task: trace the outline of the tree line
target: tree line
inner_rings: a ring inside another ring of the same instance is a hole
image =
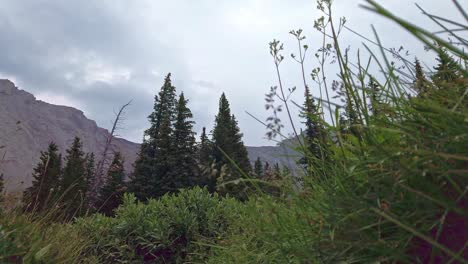
[[[148,117],[151,126],[144,132],[142,144],[128,181],[125,180],[124,157],[118,152],[114,153],[114,157],[108,168],[103,184],[100,188],[97,201],[90,200],[90,187],[95,176],[95,157],[93,153],[84,153],[81,139],[76,137],[66,153],[63,160],[57,145],[51,142],[46,150],[41,152],[40,160],[33,170],[32,186],[24,190],[23,199],[26,211],[42,212],[52,208],[60,208],[60,212],[67,217],[79,216],[91,211],[97,211],[109,215],[118,207],[125,192],[133,192],[140,201],[160,197],[168,193],[174,193],[181,189],[197,186],[205,187],[211,192],[217,192],[222,195],[228,195],[246,200],[248,190],[253,186],[238,179],[251,177],[267,179],[279,174],[279,164],[275,165],[275,173],[266,163],[265,172],[253,171],[235,115],[231,113],[230,106],[225,94],[220,95],[219,109],[215,119],[214,126],[209,135],[204,127],[198,143],[195,138],[193,115],[183,92],[176,96],[176,88],[172,85],[171,74],[167,74],[159,93],[155,96],[153,111]]]
[[[230,106],[225,94],[221,95],[214,126],[209,135],[204,126],[198,143],[195,138],[193,115],[188,105],[189,101],[183,93],[176,95],[176,88],[172,85],[171,74],[167,74],[161,89],[154,99],[153,111],[148,117],[151,126],[144,132],[143,141],[129,181],[125,181],[124,158],[119,152],[115,152],[96,200],[93,205],[87,200],[90,185],[95,175],[95,158],[93,153],[84,153],[81,139],[76,137],[66,153],[63,160],[57,145],[51,142],[46,150],[41,152],[40,159],[32,174],[32,186],[24,190],[23,201],[26,211],[43,211],[56,207],[65,216],[70,217],[82,215],[91,209],[109,215],[118,207],[125,192],[133,192],[141,200],[160,197],[168,193],[174,193],[181,189],[197,186],[205,187],[211,192],[237,197],[242,200],[246,198],[253,185],[239,179],[251,178],[267,181],[275,181],[291,173],[287,167],[280,168],[279,164],[264,164],[259,158],[251,165],[235,115],[231,113]],[[330,144],[336,144],[337,139],[330,140],[331,135],[325,128],[326,124],[321,113],[307,86],[301,114],[305,128],[301,134],[304,145],[302,149],[303,157],[296,162],[310,175],[320,168],[330,150]],[[424,73],[419,61],[415,59],[414,76],[412,87],[417,97],[435,96],[437,89],[462,78],[456,62],[442,49],[438,56],[434,74],[429,79]],[[385,113],[385,101],[377,81],[370,77],[367,96],[368,106],[373,119]],[[345,99],[345,104],[340,119],[341,135],[352,134],[359,138],[359,121],[355,107]],[[0,175],[0,192],[3,188],[3,179]]]

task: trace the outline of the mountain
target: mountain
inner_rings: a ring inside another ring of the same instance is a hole
[[[106,140],[110,135],[108,130],[98,127],[95,121],[86,118],[83,112],[71,107],[55,105],[38,100],[31,94],[23,90],[18,89],[12,81],[0,79],[0,173],[4,174],[6,188],[8,192],[20,191],[27,187],[31,184],[31,175],[33,167],[38,162],[41,150],[45,150],[51,141],[55,142],[63,154],[76,136],[80,137],[83,141],[84,152],[94,152],[98,158],[103,151]],[[264,147],[247,147],[252,163],[258,157],[272,164],[277,163],[288,166],[295,162],[289,160],[286,156],[291,155],[292,151],[281,147],[268,146]],[[127,172],[132,171],[132,165],[139,150],[139,144],[131,142],[121,138],[114,138],[112,149],[121,152],[125,158],[125,167]]]

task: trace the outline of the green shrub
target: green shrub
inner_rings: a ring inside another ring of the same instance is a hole
[[[188,190],[182,190],[177,194],[164,196],[158,200],[150,200],[146,203],[137,202],[133,194],[125,194],[124,203],[116,212],[115,218],[106,217],[98,214],[90,217],[78,220],[78,224],[83,233],[91,239],[93,245],[89,250],[89,255],[99,255],[102,262],[111,263],[143,262],[148,263],[179,263],[185,261],[201,261],[209,256],[210,245],[215,244],[217,240],[222,239],[230,225],[236,217],[239,203],[231,198],[221,199],[216,194],[212,195],[205,189],[196,188]]]

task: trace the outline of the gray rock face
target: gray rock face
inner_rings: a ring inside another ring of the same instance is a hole
[[[98,159],[102,153],[106,139],[109,135],[109,131],[97,126],[96,122],[85,117],[82,111],[71,107],[54,105],[38,100],[31,94],[23,90],[18,89],[10,80],[0,80],[0,173],[4,174],[6,189],[9,192],[22,191],[31,184],[32,170],[39,160],[40,151],[45,150],[51,141],[55,142],[63,154],[72,142],[76,135],[83,140],[83,147],[85,152],[93,152]],[[294,167],[293,152],[285,148],[267,146],[269,147],[247,147],[251,161],[255,161],[259,156],[262,161],[272,164],[278,163],[282,165]],[[139,144],[131,142],[121,138],[114,138],[113,143],[113,151],[119,151],[124,155],[126,171],[131,173],[133,164],[139,150]]]
[[[98,157],[102,153],[106,139],[109,135],[108,130],[98,127],[95,122],[86,118],[82,111],[70,107],[54,105],[37,100],[32,94],[18,89],[10,80],[0,80],[0,170],[4,175],[6,188],[8,192],[20,191],[27,187],[31,184],[31,175],[33,167],[37,164],[41,150],[45,150],[51,141],[55,142],[63,154],[72,142],[75,136],[80,137],[83,141],[84,152],[93,152]],[[135,159],[140,145],[117,137],[113,141],[113,150],[120,151],[126,158],[126,169],[131,171],[131,165]]]

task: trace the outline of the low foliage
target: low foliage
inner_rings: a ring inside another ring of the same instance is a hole
[[[102,263],[126,263],[130,262],[159,263],[176,263],[196,261],[201,261],[209,256],[210,246],[224,237],[229,226],[236,218],[238,202],[229,198],[220,199],[216,194],[212,195],[206,190],[197,187],[191,190],[184,190],[176,194],[163,196],[159,201],[150,199],[147,203],[137,202],[134,195],[125,195],[124,204],[117,210],[115,218],[110,218],[99,214],[86,218],[78,220],[78,225],[85,235],[90,238],[92,245],[87,252],[91,255],[97,255]]]

